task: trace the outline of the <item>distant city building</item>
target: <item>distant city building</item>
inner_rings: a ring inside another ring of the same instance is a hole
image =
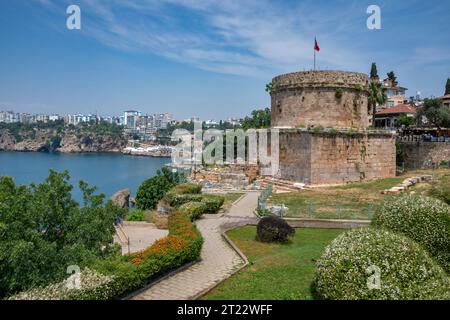
[[[405,103],[406,99],[406,94],[407,88],[396,85],[394,86],[391,80],[389,79],[383,79],[383,84],[386,89],[386,94],[388,99],[386,103],[386,107],[391,107]]]
[[[129,111],[124,111],[123,120],[124,121],[123,123],[126,129],[131,130],[135,130],[138,119],[141,115],[142,114],[138,111],[132,110],[127,110]]]
[[[0,122],[7,123],[14,123],[19,122],[19,118],[18,114],[13,112],[14,111],[1,111],[0,114]]]
[[[50,115],[49,117],[49,121],[57,121],[61,120],[61,117],[58,115]]]
[[[161,114],[155,114],[154,117],[154,127],[158,129],[167,129],[168,124],[173,121],[173,117],[172,114],[168,113],[163,113]]]
[[[439,98],[440,99],[442,100],[444,106],[449,107],[450,107],[450,94],[446,95],[445,95]]]
[[[89,115],[80,114],[77,114],[73,115],[68,115],[64,117],[64,120],[66,124],[79,125],[77,124],[84,123],[95,122],[98,120],[100,120],[98,116],[97,115],[87,114]]]

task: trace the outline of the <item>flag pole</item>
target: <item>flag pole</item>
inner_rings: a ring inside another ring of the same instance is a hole
[[[314,72],[316,69],[316,51],[314,48]]]
[[[317,42],[316,37],[315,35],[314,44],[314,50],[313,48],[314,52],[314,69],[313,69],[315,72],[316,68],[316,44]]]

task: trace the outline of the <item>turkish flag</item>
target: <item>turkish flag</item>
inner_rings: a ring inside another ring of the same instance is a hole
[[[317,42],[316,37],[315,39],[314,50],[318,52],[320,51],[320,49]]]

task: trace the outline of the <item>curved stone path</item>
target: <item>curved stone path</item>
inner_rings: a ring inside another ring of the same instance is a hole
[[[130,299],[137,300],[182,300],[195,299],[229,277],[241,267],[245,263],[239,255],[226,243],[221,234],[225,229],[241,225],[245,225],[255,221],[256,219],[253,212],[257,205],[258,192],[249,192],[231,207],[228,213],[222,216],[212,215],[206,215],[196,223],[197,226],[204,238],[204,242],[201,253],[201,261],[180,272],[162,280],[139,294]]]

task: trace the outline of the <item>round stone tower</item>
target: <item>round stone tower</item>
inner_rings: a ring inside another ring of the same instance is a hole
[[[308,71],[285,74],[276,77],[272,80],[271,103],[271,115],[272,127],[282,127],[301,128],[306,127],[345,128],[365,129],[369,126],[368,113],[368,93],[366,87],[369,81],[368,76],[361,73],[337,71]]]

